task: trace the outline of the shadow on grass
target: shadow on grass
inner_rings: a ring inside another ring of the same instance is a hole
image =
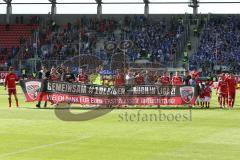
[[[164,110],[190,110],[188,109],[195,110],[240,110],[240,108],[233,108],[231,109],[227,108],[223,108],[215,107],[207,108],[193,107],[191,108],[187,107],[183,106],[185,107],[177,106],[179,107],[173,106],[166,106],[154,107],[156,106],[150,107],[151,106],[145,107],[138,107],[140,106],[135,107],[131,106],[123,107],[119,107],[111,106],[113,107],[101,106],[90,106],[92,107],[84,106],[68,106],[64,107],[49,107],[43,108],[45,107],[40,108],[26,107],[20,107],[26,109],[43,110],[78,110],[110,110],[108,109],[117,110],[134,110],[138,109],[149,110],[159,109]]]
[[[142,107],[140,106],[124,106],[126,107],[120,106],[122,107],[116,106],[86,106],[88,105],[80,106],[73,106],[66,104],[60,104],[59,106],[55,106],[50,108],[33,108],[23,107],[27,109],[42,110],[52,110],[55,114],[57,118],[63,121],[68,121],[75,122],[92,120],[105,115],[115,110],[140,110],[138,109],[145,110],[170,110],[175,111],[184,110],[188,111],[188,110],[192,111],[193,110],[230,110],[226,108],[223,109],[218,107],[204,108],[198,108],[196,107],[190,108],[187,106],[151,106]],[[84,111],[83,112],[73,113],[74,110]],[[233,110],[239,110],[240,108],[236,108],[234,109],[230,109]]]

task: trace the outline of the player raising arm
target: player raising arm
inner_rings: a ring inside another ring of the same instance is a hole
[[[19,79],[15,73],[14,74],[14,69],[15,68],[11,67],[9,68],[9,72],[5,78],[5,85],[4,83],[5,91],[7,86],[8,91],[8,95],[9,107],[11,107],[12,100],[11,99],[11,95],[13,94],[15,98],[17,108],[18,107],[19,107],[17,95],[16,88],[16,81],[20,80]]]
[[[172,81],[172,85],[177,85],[178,86],[182,85],[182,79],[179,75],[178,71],[177,70],[175,76],[173,76]]]

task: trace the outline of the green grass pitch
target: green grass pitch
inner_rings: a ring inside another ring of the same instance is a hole
[[[35,109],[33,103],[24,103],[24,97],[19,95],[21,108],[18,109],[14,107],[8,109],[6,92],[0,85],[0,160],[232,160],[237,160],[240,156],[240,97],[238,92],[236,105],[233,110],[223,109],[218,109],[217,100],[215,94],[213,94],[212,103],[212,109],[192,109],[191,118],[185,121],[152,121],[148,120],[144,121],[131,121],[123,118],[126,113],[132,115],[140,113],[143,115],[157,114],[160,112],[166,115],[190,114],[189,109],[135,109],[117,109],[99,118],[83,122],[68,122],[59,120],[55,115],[53,109]],[[84,110],[74,110],[75,112],[87,112]],[[22,89],[18,89],[19,94]]]

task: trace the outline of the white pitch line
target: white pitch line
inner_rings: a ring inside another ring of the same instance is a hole
[[[72,140],[64,141],[57,142],[49,144],[46,144],[38,146],[25,149],[17,150],[19,151],[12,152],[1,154],[0,153],[0,158],[6,157],[8,156],[12,156],[18,154],[27,152],[36,150],[45,148],[54,146],[62,144],[70,143],[86,139],[90,138],[90,136],[86,137],[84,137]]]

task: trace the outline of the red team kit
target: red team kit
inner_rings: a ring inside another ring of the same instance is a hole
[[[218,101],[221,108],[226,106],[227,105],[230,109],[234,106],[236,91],[236,87],[237,83],[233,74],[228,75],[222,74],[219,78],[217,88]],[[6,75],[5,79],[5,83],[4,85],[6,89],[7,87],[8,95],[9,107],[13,106],[12,105],[12,94],[15,98],[17,108],[19,106],[18,101],[16,89],[16,83],[19,79],[15,73],[14,74],[14,69],[15,68],[11,67],[9,69],[9,73]],[[197,78],[196,80],[196,85],[200,85],[201,86],[198,94],[201,105],[203,106],[202,104],[206,103],[206,107],[209,108],[211,96],[211,91],[212,93],[211,86],[212,82],[207,81],[206,83],[201,83]],[[171,78],[166,75],[166,73],[163,73],[165,74],[161,77],[161,81],[162,85],[176,85],[178,86],[183,85],[183,79],[177,74]],[[115,85],[118,86],[124,86],[125,84],[125,75],[121,73],[118,73],[115,78]],[[82,74],[79,74],[76,80],[78,82],[84,84],[88,83],[88,77],[86,74],[80,73]],[[135,78],[135,84],[140,85],[144,84],[144,76],[142,75],[137,75]],[[50,78],[50,80],[58,80],[60,79],[54,78]],[[50,77],[54,77],[54,74],[53,76]]]

